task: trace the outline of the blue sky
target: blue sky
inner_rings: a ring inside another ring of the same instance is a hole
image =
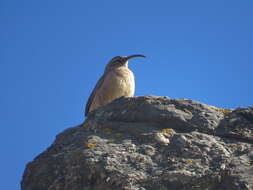
[[[219,0],[205,1],[201,0],[155,1],[134,0],[125,1],[113,0],[87,1],[81,0],[72,1],[60,0],[51,1],[17,0],[1,0],[0,5],[0,78],[1,92],[0,96],[1,134],[0,142],[2,147],[0,160],[1,174],[1,188],[13,190],[20,188],[19,183],[26,163],[30,161],[49,146],[53,141],[56,135],[67,128],[80,124],[84,119],[84,106],[89,95],[99,77],[103,72],[105,64],[114,56],[141,53],[147,56],[146,60],[142,59],[132,60],[129,65],[136,75],[136,95],[153,95],[168,96],[174,98],[189,98],[219,107],[228,108],[244,107],[253,105],[252,73],[253,69],[253,1]]]

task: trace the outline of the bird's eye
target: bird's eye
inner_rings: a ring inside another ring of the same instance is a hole
[[[122,61],[119,59],[117,59],[113,62],[116,64],[120,63]]]
[[[118,62],[122,62],[123,60],[124,59],[120,57],[118,60]]]

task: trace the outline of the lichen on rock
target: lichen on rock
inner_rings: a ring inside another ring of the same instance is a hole
[[[66,130],[57,136],[53,144],[31,162],[27,164],[21,184],[22,190],[120,190],[206,190],[249,190],[253,188],[253,107],[245,108],[240,108],[227,112],[202,103],[186,99],[171,99],[166,97],[148,96],[120,98],[105,106],[91,112],[83,124]]]

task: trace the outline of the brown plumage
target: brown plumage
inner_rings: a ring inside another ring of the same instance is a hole
[[[137,54],[139,55],[134,55],[126,57],[127,56],[119,56],[115,57],[108,63],[106,67],[103,75],[99,80],[96,85],[91,94],[86,105],[85,112],[85,116],[91,111],[101,106],[111,102],[113,100],[122,96],[130,97],[134,95],[135,87],[135,85],[134,76],[132,72],[128,67],[128,60],[132,58],[139,57],[144,57],[146,56],[142,55]]]

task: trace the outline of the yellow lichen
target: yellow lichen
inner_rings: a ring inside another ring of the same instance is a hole
[[[212,108],[217,111],[220,112],[221,112],[225,115],[226,115],[232,112],[233,111],[229,109],[219,108],[213,106]]]
[[[86,147],[92,149],[90,148],[94,148],[96,145],[97,144],[90,143],[86,143]]]
[[[164,134],[171,134],[169,135],[173,134],[173,129],[169,128],[165,128],[161,130],[161,133]]]
[[[234,148],[233,147],[237,146],[237,144],[231,143],[232,144],[228,144],[228,147]]]
[[[115,135],[116,137],[120,137],[124,135],[121,133],[116,133]]]
[[[184,161],[186,162],[185,163],[189,165],[192,165],[194,163],[193,160],[189,159]]]

